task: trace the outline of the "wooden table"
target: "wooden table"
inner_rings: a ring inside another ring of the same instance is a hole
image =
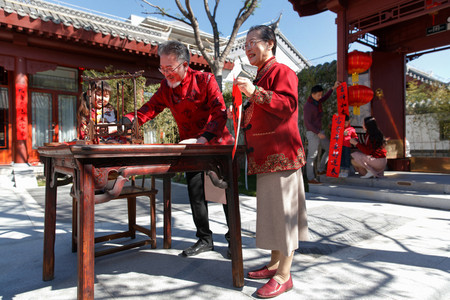
[[[57,196],[57,174],[73,175],[73,191],[79,200],[77,206],[79,216],[77,241],[78,265],[78,299],[94,299],[94,213],[95,195],[94,191],[105,187],[110,174],[125,178],[135,175],[166,175],[177,172],[213,170],[227,182],[226,196],[228,205],[231,257],[233,285],[238,288],[244,285],[243,270],[241,228],[239,206],[238,183],[239,167],[236,159],[232,160],[232,146],[214,145],[189,145],[172,144],[168,145],[63,145],[42,147],[38,149],[41,159],[45,166],[46,188],[45,193],[45,218],[44,241],[43,270],[43,281],[54,279],[54,254]],[[165,176],[163,192],[164,206],[164,248],[171,248],[171,215],[170,176]]]

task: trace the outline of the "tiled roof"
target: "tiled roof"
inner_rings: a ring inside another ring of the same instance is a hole
[[[431,73],[427,73],[408,65],[406,67],[406,75],[412,78],[420,81],[427,84],[434,85],[449,85],[449,83],[447,83],[437,78]]]
[[[82,29],[88,31],[92,31],[96,33],[101,33],[106,36],[108,35],[142,43],[155,45],[167,39],[162,32],[150,29],[140,26],[133,26],[130,21],[126,19],[120,20],[102,16],[80,10],[43,1],[33,0],[0,0],[0,9],[2,9],[7,13],[16,13],[22,17],[28,16],[32,19],[39,19],[45,22],[51,22],[69,27],[73,26],[76,29]]]

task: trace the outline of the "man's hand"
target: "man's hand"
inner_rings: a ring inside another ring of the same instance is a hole
[[[318,136],[320,139],[325,139],[326,138],[325,133],[324,135],[321,131],[320,133],[319,131]]]
[[[356,146],[358,144],[358,140],[354,138],[350,139],[350,142],[351,144]]]
[[[340,84],[340,82],[338,81],[336,81],[333,87],[333,90],[337,90],[336,89]]]

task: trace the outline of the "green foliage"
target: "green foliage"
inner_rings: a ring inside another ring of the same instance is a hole
[[[229,107],[232,103],[232,82],[226,82],[223,91],[222,90],[224,100],[226,107]]]
[[[331,88],[332,88],[336,80],[336,61],[332,62],[323,64],[316,66],[303,69],[302,71],[298,73],[299,85],[299,127],[302,141],[306,141],[306,131],[303,119],[303,107],[310,95],[311,88],[316,85],[321,84],[325,93]],[[333,114],[337,113],[337,99],[334,93],[323,105],[324,114],[322,120],[322,127],[328,137],[331,129],[331,123]]]
[[[413,81],[408,83],[405,100],[406,104],[406,115],[417,115],[417,123],[420,119],[420,115],[427,114],[433,114],[433,117],[436,118],[440,127],[440,131],[441,139],[444,140],[450,136],[450,118],[449,114],[450,110],[450,87],[444,84],[440,85],[434,85],[422,84],[418,81]]]
[[[116,79],[106,80],[111,87],[112,91],[111,92],[110,104],[116,109],[118,108],[117,103],[119,103],[118,117],[122,117],[122,95],[124,102],[124,113],[133,112],[134,110],[134,96],[133,81],[130,77],[129,79]],[[104,71],[86,70],[83,73],[83,75],[93,78],[124,74],[129,74],[128,72],[120,70],[114,70],[112,66],[108,66],[110,67],[106,67]],[[137,109],[144,103],[144,98],[143,96],[146,89],[145,83],[146,79],[142,76],[137,78],[136,79],[136,93]],[[88,88],[88,83],[83,81],[83,89],[85,92]]]
[[[169,109],[166,109],[163,111],[152,120],[148,122],[143,125],[145,132],[150,131],[154,133],[156,138],[156,143],[163,144],[174,144],[179,142],[179,136],[177,126],[172,114]],[[160,88],[160,84],[152,84],[154,85],[147,86],[144,94],[145,102],[149,100],[154,93]]]
[[[408,82],[408,86],[406,90],[406,113],[409,115],[431,113],[443,114],[447,115],[450,110],[450,90],[448,86],[444,85],[433,85],[421,84],[417,81]]]
[[[156,143],[179,143],[179,136],[177,126],[170,110],[166,109],[151,121],[146,123],[142,128],[144,132],[150,130],[156,135]],[[110,102],[116,110],[118,108],[117,103],[119,103],[118,116],[120,119],[122,116],[122,94],[124,101],[124,114],[134,112],[134,98],[133,79],[129,78],[130,79],[116,79],[106,80],[112,89]],[[136,78],[136,108],[138,109],[151,98],[151,97],[158,89],[160,85],[156,84],[147,86],[145,85],[146,81],[145,77],[141,76]],[[85,70],[83,75],[93,78],[124,74],[128,74],[128,72],[119,70],[114,70],[112,66],[109,66],[103,71],[89,70]],[[83,81],[83,89],[85,92],[88,88],[88,83]]]
[[[172,114],[169,109],[166,109],[162,112],[152,120],[144,125],[145,131],[150,130],[156,134],[156,143],[163,144],[175,144],[179,142],[179,137],[178,128],[174,118]]]

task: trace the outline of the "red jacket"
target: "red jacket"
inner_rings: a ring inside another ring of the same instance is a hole
[[[347,135],[344,134],[343,141],[343,146],[350,147],[351,147],[350,140],[351,139],[353,138],[358,139],[358,137],[354,128],[350,124],[349,126],[344,128],[344,132],[347,131]]]
[[[142,124],[154,118],[166,108],[169,108],[177,124],[181,140],[192,138],[198,138],[203,135],[208,139],[210,144],[229,144],[233,143],[233,138],[225,125],[227,120],[226,107],[218,85],[213,74],[194,70],[188,68],[187,73],[180,85],[175,88],[169,88],[166,78],[162,81],[160,87],[150,100],[143,105],[137,112],[139,124]],[[130,113],[125,116],[131,120],[134,120],[134,113]]]
[[[387,152],[384,146],[377,148],[374,147],[369,138],[368,134],[366,134],[364,140],[364,144],[360,143],[356,144],[356,147],[366,155],[370,155],[375,158],[382,158],[386,157]]]
[[[249,99],[250,104],[244,111],[244,128],[247,144],[248,174],[266,173],[300,169],[305,163],[305,157],[298,127],[298,77],[288,66],[278,63],[273,56],[259,71],[255,80],[257,88],[253,96]]]

